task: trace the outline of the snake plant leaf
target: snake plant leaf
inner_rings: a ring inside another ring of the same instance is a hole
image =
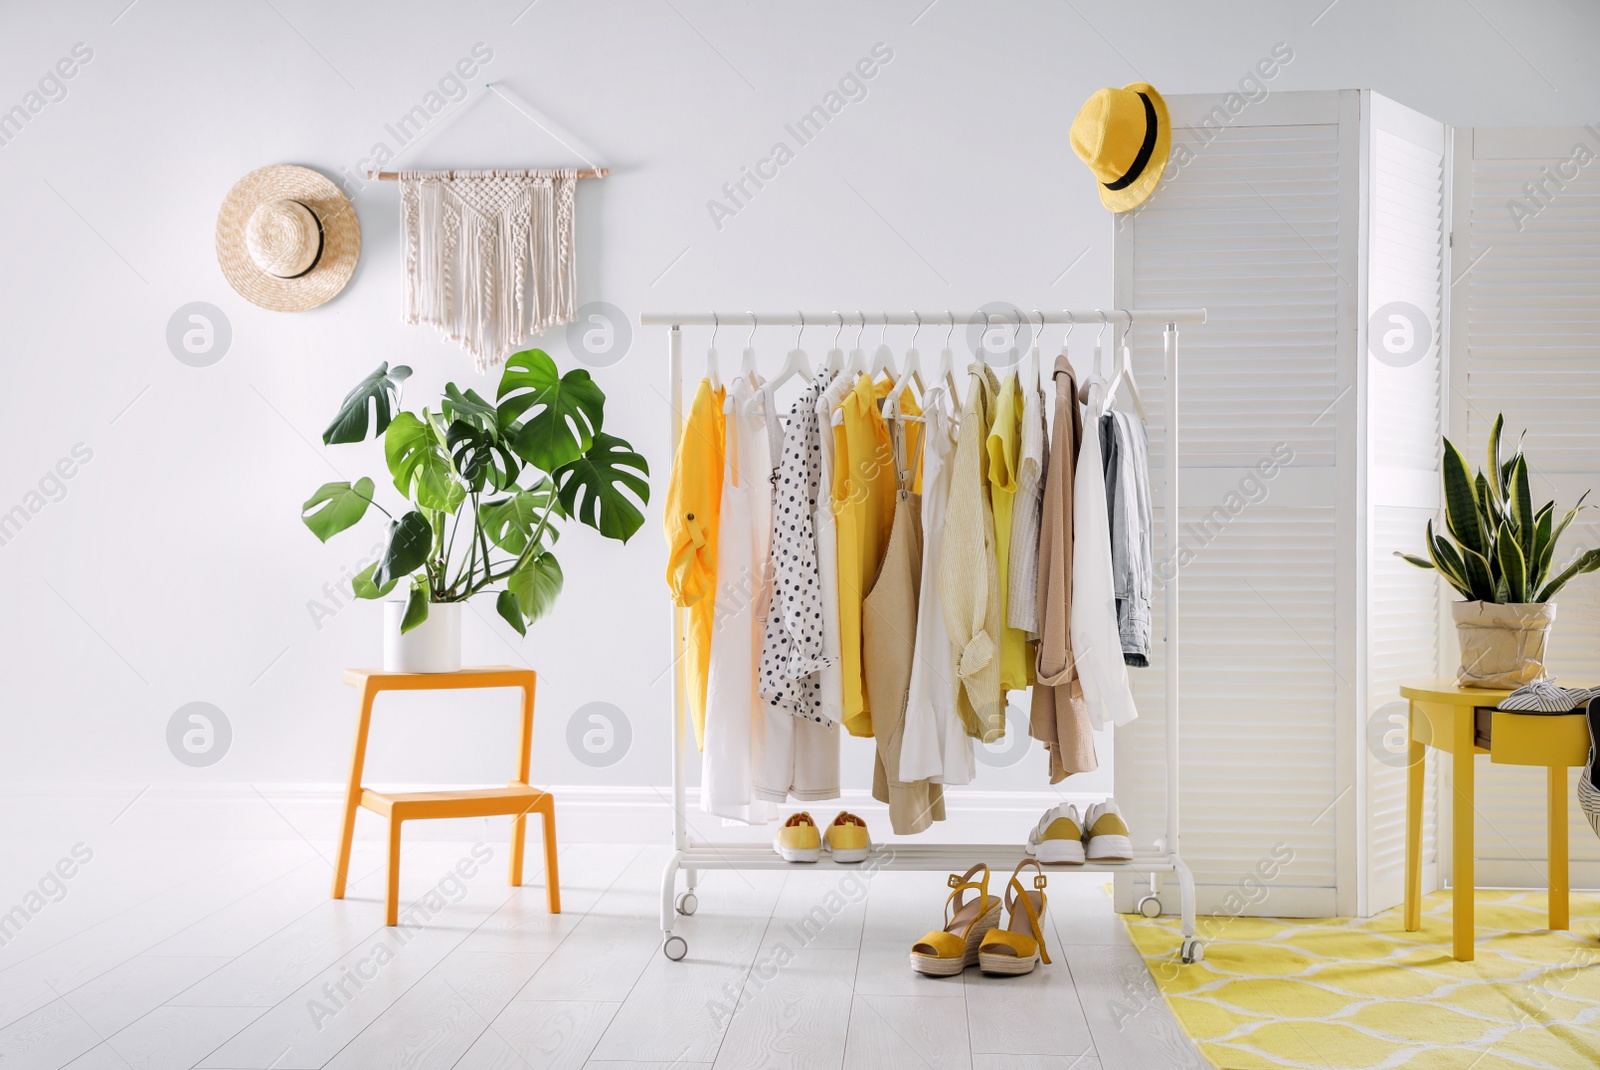
[[[1552,539],[1554,501],[1546,503],[1534,516],[1533,552],[1529,555],[1529,572],[1528,585],[1530,590],[1535,590],[1542,584],[1547,573],[1554,546]]]
[[[446,444],[457,473],[473,493],[482,493],[486,486],[493,492],[499,492],[514,485],[522,467],[515,453],[499,437],[497,431],[487,431],[473,422],[465,419],[456,419],[449,424],[445,434]]]
[[[423,576],[418,578],[411,586],[402,618],[400,630],[402,634],[411,631],[426,620],[429,612],[429,584],[427,578]]]
[[[375,435],[384,433],[390,423],[400,395],[402,382],[411,375],[411,368],[399,364],[391,369],[385,361],[346,395],[337,414],[321,436],[326,445],[360,442],[366,438],[369,424],[369,404],[373,413]]]
[[[454,466],[430,424],[408,412],[400,412],[390,424],[385,435],[385,457],[397,490],[421,508],[453,513],[466,496],[467,490],[457,478]]]
[[[1575,576],[1600,570],[1600,547],[1584,552],[1546,585],[1537,595],[1536,602],[1548,602]]]
[[[603,432],[596,432],[592,445],[582,456],[562,468],[556,477],[560,503],[566,513],[610,538],[626,542],[643,523],[642,507],[649,501],[648,466],[646,460],[632,449],[627,442]]]
[[[1500,529],[1496,550],[1502,576],[1505,582],[1507,601],[1513,603],[1524,603],[1528,601],[1527,564],[1518,536],[1509,525]]]
[[[589,449],[602,424],[605,395],[584,369],[575,369],[561,375],[552,359],[540,349],[520,352],[509,358],[497,391],[498,417],[502,434],[509,438],[518,455],[549,474],[579,458]]]
[[[505,620],[522,636],[526,637],[526,624],[516,594],[508,589],[500,591],[496,600],[496,611]]]
[[[1442,463],[1447,529],[1462,547],[1484,557],[1489,553],[1484,520],[1481,514],[1473,477],[1461,452],[1449,439],[1445,437]]]
[[[302,506],[302,521],[324,543],[333,535],[349,528],[361,520],[370,504],[375,486],[370,478],[362,477],[353,485],[348,482],[332,482],[322,485]]]
[[[375,560],[355,575],[352,580],[352,588],[356,599],[375,600],[388,594],[398,582],[397,578],[392,578],[382,586],[378,586],[373,579],[373,575],[380,562]]]
[[[534,488],[520,491],[510,497],[481,504],[479,511],[480,522],[487,536],[494,545],[515,555],[522,554],[547,508],[551,508],[554,516],[563,515],[553,487],[548,480],[541,480]],[[556,533],[554,528],[547,526],[541,542],[547,537],[554,543]]]
[[[1447,540],[1435,534],[1431,518],[1426,525],[1425,532],[1431,560],[1436,568],[1460,591],[1471,599],[1471,585],[1466,568],[1461,556]]]
[[[411,510],[390,524],[388,542],[371,577],[373,583],[381,587],[396,579],[410,574],[425,564],[433,541],[433,531],[426,517],[422,512]]]
[[[534,555],[506,580],[507,590],[514,594],[520,608],[530,624],[550,611],[560,593],[564,580],[560,565],[553,554],[547,551]]]
[[[1487,464],[1486,471],[1492,473],[1500,473],[1502,464],[1500,454],[1504,423],[1504,414],[1497,415],[1488,437],[1487,448]]]
[[[1406,561],[1416,567],[1429,570],[1435,570],[1436,566],[1432,561],[1410,554],[1400,551],[1394,551],[1393,555]]]
[[[1507,514],[1512,520],[1525,557],[1530,556],[1533,549],[1533,540],[1535,533],[1535,509],[1532,499],[1528,467],[1525,457],[1520,454],[1513,458],[1509,481],[1509,492],[1507,504]]]
[[[1504,520],[1503,505],[1495,496],[1489,481],[1481,471],[1475,476],[1474,487],[1480,514],[1484,519],[1485,525],[1491,532],[1499,527]]]
[[[485,432],[495,439],[499,437],[498,413],[495,406],[470,389],[463,392],[453,383],[447,383],[445,389],[445,396],[440,406],[447,421],[465,421]]]
[[[1493,602],[1500,601],[1497,595],[1498,584],[1490,569],[1487,557],[1466,547],[1460,547],[1464,571],[1468,581],[1467,593],[1470,600]]]

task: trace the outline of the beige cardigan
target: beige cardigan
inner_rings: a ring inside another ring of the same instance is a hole
[[[1040,637],[1036,663],[1036,684],[1033,688],[1029,734],[1043,743],[1049,756],[1050,782],[1056,783],[1073,773],[1097,769],[1090,723],[1072,651],[1070,628],[1073,588],[1074,529],[1073,509],[1076,463],[1083,432],[1075,380],[1070,364],[1064,356],[1058,358],[1054,370],[1055,398],[1054,426],[1046,472],[1038,557]]]
[[[1001,619],[996,535],[986,476],[987,460],[984,442],[989,424],[989,411],[1001,385],[991,369],[979,363],[971,367],[968,393],[963,411],[953,467],[940,570],[940,592],[946,624],[953,646],[958,682],[957,709],[968,734],[986,743],[1004,737],[1004,697],[1000,683],[999,641],[1003,624]]]

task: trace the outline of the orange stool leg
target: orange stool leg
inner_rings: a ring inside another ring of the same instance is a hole
[[[397,926],[400,867],[401,835],[403,821],[391,813],[389,832],[389,842],[386,899],[386,926]]]
[[[547,906],[550,913],[557,914],[561,912],[560,900],[555,817],[553,796],[546,793],[542,799],[541,811],[547,887]]]
[[[369,685],[362,690],[360,710],[354,743],[337,859],[332,888],[332,899],[342,899],[345,895],[356,814],[360,804],[364,764],[372,707],[377,692]]]

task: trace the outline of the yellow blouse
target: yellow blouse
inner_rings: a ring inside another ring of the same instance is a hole
[[[664,515],[664,526],[669,555],[666,577],[674,606],[690,609],[685,640],[684,678],[687,712],[692,722],[697,747],[703,748],[707,684],[717,581],[717,546],[724,461],[725,425],[724,412],[725,388],[712,389],[709,379],[700,381],[681,436],[669,484]]]
[[[991,414],[992,418],[986,443],[989,464],[988,473],[994,517],[1001,620],[1006,620],[1011,533],[1014,501],[1017,489],[1023,398],[1015,372],[1005,377]],[[1023,630],[1005,625],[1001,634],[1000,651],[1000,670],[1002,691],[1024,689],[1033,683],[1033,655]]]
[[[876,388],[868,375],[862,374],[841,405],[842,421],[833,427],[835,450],[832,496],[837,525],[837,544],[841,663],[843,683],[843,725],[852,736],[872,737],[871,712],[863,684],[861,628],[864,596],[876,577],[892,526],[896,498],[894,460],[887,425],[878,408]]]

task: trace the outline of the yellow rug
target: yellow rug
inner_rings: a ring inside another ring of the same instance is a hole
[[[1399,907],[1370,919],[1313,919],[1201,918],[1199,928],[1206,941],[1204,961],[1182,967],[1177,960],[1180,932],[1177,918],[1125,917],[1131,936],[1180,1022],[1215,1066],[1229,1070],[1291,1067],[1309,1070],[1514,1070],[1600,1067],[1600,895],[1571,895],[1571,932],[1548,932],[1544,892],[1478,891],[1476,961],[1463,964],[1452,959],[1449,894],[1426,896],[1421,931],[1405,933]]]

